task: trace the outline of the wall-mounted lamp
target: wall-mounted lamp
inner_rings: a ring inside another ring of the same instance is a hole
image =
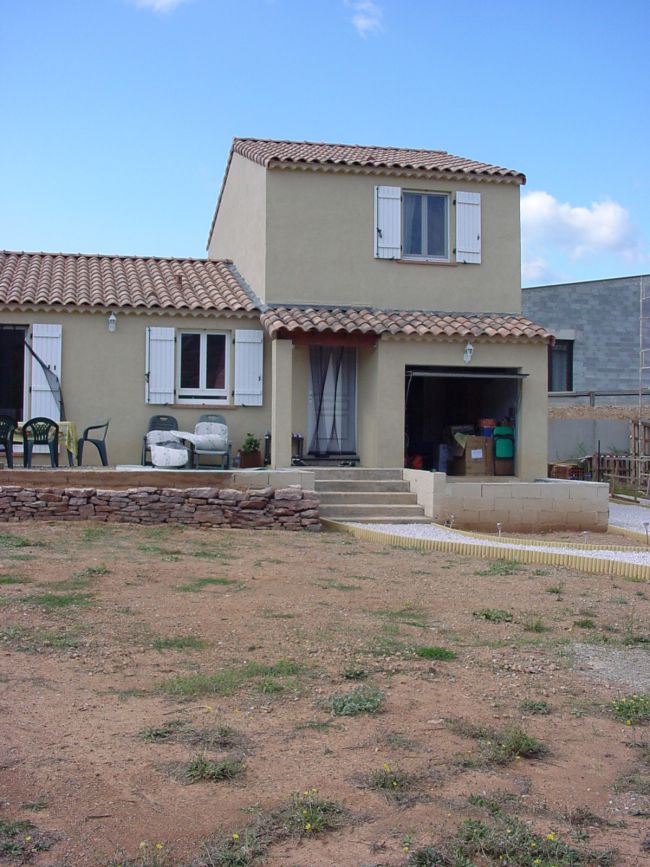
[[[468,341],[464,351],[463,358],[465,364],[469,364],[471,362],[474,350],[473,344],[469,341]]]
[[[112,311],[108,319],[108,331],[113,334],[116,330],[117,324],[117,318],[115,313]]]

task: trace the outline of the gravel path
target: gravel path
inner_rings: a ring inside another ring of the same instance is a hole
[[[622,527],[644,533],[644,522],[650,523],[650,508],[646,505],[628,504],[610,503],[609,523],[614,526]]]
[[[499,542],[498,538],[488,541],[459,533],[459,532],[432,524],[388,524],[349,522],[352,526],[400,536],[407,538],[416,538],[458,542],[479,546],[487,544],[491,546],[504,549],[504,554],[509,551],[518,550],[544,551],[558,553],[579,554],[584,557],[602,560],[611,560],[644,565],[650,565],[650,552],[626,551],[613,551],[605,549],[593,550],[566,547],[559,545],[537,545],[533,546],[523,543]],[[650,517],[650,509],[644,511]]]

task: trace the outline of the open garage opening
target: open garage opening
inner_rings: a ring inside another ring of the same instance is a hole
[[[407,366],[405,370],[405,466],[419,469],[443,471],[450,475],[514,475],[518,421],[522,380],[526,377],[516,368],[485,368],[474,370],[459,367]]]

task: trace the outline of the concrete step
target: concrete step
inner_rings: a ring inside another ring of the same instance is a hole
[[[373,504],[392,505],[410,505],[417,504],[417,500],[416,495],[409,492],[396,492],[356,491],[344,492],[338,491],[326,492],[318,491],[321,505],[339,504],[343,505],[348,504],[356,504],[369,505]]]
[[[386,505],[355,503],[334,503],[332,504],[322,504],[320,508],[321,517],[344,520],[355,520],[364,521],[370,519],[382,520],[389,523],[399,518],[409,520],[413,518],[424,518],[423,508],[416,505]]]
[[[322,492],[336,492],[345,493],[358,491],[366,493],[375,492],[408,492],[410,489],[409,483],[402,480],[380,480],[380,481],[365,479],[355,480],[336,478],[337,479],[315,480],[315,490]]]
[[[314,467],[312,471],[315,473],[315,477],[317,481],[324,480],[338,479],[345,480],[402,480],[403,474],[402,469],[374,468],[348,468],[337,466],[332,467]]]

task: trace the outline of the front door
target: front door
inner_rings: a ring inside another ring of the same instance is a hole
[[[356,348],[321,346],[311,346],[308,403],[308,452],[313,455],[356,454]]]

